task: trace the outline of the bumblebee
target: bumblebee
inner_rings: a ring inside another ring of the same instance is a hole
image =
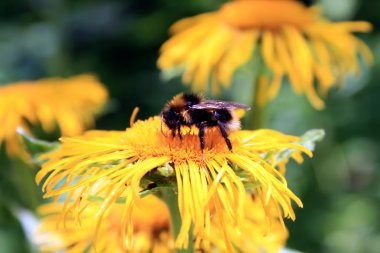
[[[205,129],[208,128],[218,127],[224,139],[229,150],[232,150],[232,145],[228,135],[231,132],[240,129],[240,121],[233,112],[237,109],[251,110],[249,106],[240,103],[212,100],[205,100],[200,95],[194,94],[181,93],[177,95],[170,101],[166,105],[163,109],[161,115],[161,130],[164,136],[166,136],[162,128],[162,122],[170,129],[173,138],[178,135],[181,140],[183,139],[181,132],[181,127],[186,126],[188,127],[195,126],[199,129],[199,133],[200,147],[202,151],[205,147]]]

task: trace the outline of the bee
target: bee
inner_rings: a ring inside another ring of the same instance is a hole
[[[181,140],[183,139],[181,132],[181,127],[185,126],[189,127],[196,126],[199,130],[200,149],[203,151],[205,147],[205,130],[208,128],[218,127],[222,135],[229,150],[232,150],[232,145],[228,135],[231,132],[240,129],[240,122],[235,114],[235,110],[238,109],[250,110],[249,106],[240,103],[212,100],[205,100],[200,95],[194,94],[182,93],[177,95],[170,101],[166,104],[161,113],[161,131],[164,136],[166,136],[162,128],[162,122],[170,129],[173,138],[178,135]]]

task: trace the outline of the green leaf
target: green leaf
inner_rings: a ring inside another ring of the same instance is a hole
[[[33,163],[37,165],[41,165],[42,163],[43,162],[39,160],[40,155],[56,150],[61,145],[57,142],[49,142],[41,140],[39,140],[31,136],[25,132],[22,128],[18,128],[17,131],[20,136],[21,136],[23,141],[25,145],[26,150],[31,156]]]
[[[321,141],[324,137],[326,132],[322,129],[313,129],[306,132],[306,133],[301,136],[300,141],[295,143],[301,145],[305,147],[311,151],[314,151],[315,147],[315,143]],[[294,151],[294,149],[288,149],[276,155],[276,163],[278,163],[284,160],[289,158]]]
[[[325,135],[325,131],[322,129],[315,129],[307,131],[303,136],[302,134],[301,139],[298,143],[312,151],[314,151],[315,147],[315,143],[318,142],[322,141]]]

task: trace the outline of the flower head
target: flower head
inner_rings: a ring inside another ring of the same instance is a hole
[[[315,108],[322,109],[325,105],[318,94],[325,95],[330,88],[340,82],[349,73],[359,74],[359,62],[357,58],[358,52],[362,54],[369,64],[372,60],[372,54],[366,45],[352,34],[352,32],[368,32],[372,26],[366,22],[330,22],[321,16],[319,8],[307,8],[300,2],[292,0],[246,0],[228,2],[216,11],[181,20],[174,24],[171,29],[173,36],[162,46],[158,66],[165,71],[175,68],[180,68],[184,70],[183,79],[184,83],[192,83],[194,88],[198,90],[207,90],[210,79],[213,93],[218,93],[221,85],[226,87],[230,86],[234,72],[252,57],[258,57],[262,63],[258,70],[260,76],[258,84],[259,98],[261,104],[275,97],[280,89],[283,78],[287,76],[295,93],[304,93]],[[315,80],[318,85],[318,92],[314,86]]]
[[[97,235],[95,232],[96,224],[92,221],[100,206],[99,202],[94,202],[88,208],[84,209],[79,218],[73,213],[69,213],[66,217],[64,224],[60,223],[62,217],[61,211],[63,207],[63,203],[51,203],[42,205],[39,209],[39,213],[43,216],[41,223],[35,232],[34,241],[39,247],[42,252],[59,252],[76,253],[87,252],[86,250],[91,248],[91,252],[108,252],[112,253],[117,252],[125,252],[125,242],[122,235],[123,228],[121,228],[120,218],[122,213],[123,204],[118,204],[113,207],[107,217],[102,223]],[[169,212],[165,204],[155,197],[151,195],[142,199],[142,205],[133,211],[132,218],[134,228],[132,252],[147,252],[162,253],[171,252],[174,247],[174,242],[170,232]]]
[[[93,202],[89,207],[83,210],[78,218],[72,211],[67,215],[63,225],[61,212],[64,203],[53,203],[45,204],[39,207],[39,213],[42,217],[41,222],[34,234],[34,243],[38,245],[41,252],[65,252],[69,253],[84,252],[89,249],[93,252],[125,252],[126,242],[122,235],[123,228],[121,227],[120,218],[122,214],[122,204],[114,205],[106,219],[104,219],[97,235],[95,231],[97,225],[92,221],[100,206],[100,202]],[[228,236],[240,252],[276,252],[285,245],[288,233],[276,217],[269,219],[265,213],[261,202],[247,194],[244,210],[246,220],[241,231],[236,230],[233,223],[227,221],[221,222],[220,217],[216,214],[211,222],[212,233],[210,239],[211,243],[208,248],[200,248],[206,252],[226,252],[228,248],[222,239],[224,231],[223,226],[227,226]],[[150,195],[141,200],[142,205],[134,210],[132,217],[134,230],[132,239],[133,243],[130,252],[147,252],[162,253],[174,251],[174,239],[170,229],[170,223],[168,210],[164,203],[154,196]]]
[[[244,224],[238,231],[233,223],[223,220],[217,215],[213,218],[212,228],[211,243],[213,247],[218,249],[222,252],[230,252],[225,242],[221,240],[223,231],[222,227],[227,226],[226,232],[228,237],[232,241],[234,246],[238,249],[238,252],[260,253],[261,252],[279,252],[281,248],[283,248],[288,237],[288,232],[279,219],[275,216],[268,217],[263,208],[263,203],[252,195],[247,194],[245,197],[246,199],[246,204],[244,208],[245,218]],[[268,211],[272,211],[269,209],[265,208]]]
[[[8,154],[15,155],[21,155],[23,151],[17,132],[17,128],[22,127],[25,131],[30,131],[30,126],[34,126],[40,124],[45,132],[50,132],[55,131],[57,124],[63,136],[80,134],[88,127],[94,124],[94,114],[99,112],[104,105],[108,97],[106,89],[102,86],[96,78],[90,75],[81,75],[66,79],[58,78],[52,78],[44,79],[32,82],[23,82],[0,86],[0,122],[2,126],[0,129],[0,144],[6,141],[7,150]]]
[[[122,227],[126,228],[128,236],[131,237],[133,228],[131,221],[134,207],[141,205],[140,189],[149,180],[159,184],[151,174],[158,171],[173,171],[166,175],[177,186],[179,208],[182,222],[181,229],[175,243],[176,248],[188,248],[188,233],[191,227],[196,238],[202,238],[197,241],[196,247],[209,242],[211,218],[217,215],[222,220],[230,221],[237,229],[244,225],[244,208],[246,204],[246,190],[250,191],[263,203],[263,207],[268,216],[275,216],[282,220],[284,216],[295,220],[295,215],[291,204],[293,200],[297,205],[302,206],[300,199],[288,188],[285,178],[276,168],[277,160],[276,155],[286,150],[296,155],[302,152],[312,155],[308,149],[295,143],[300,138],[282,134],[273,130],[237,131],[230,134],[233,150],[228,149],[218,129],[212,128],[206,130],[206,145],[203,152],[199,145],[198,129],[196,127],[182,128],[182,138],[165,137],[160,130],[161,121],[160,117],[154,117],[144,121],[139,121],[125,131],[90,131],[76,138],[62,138],[61,148],[40,158],[48,160],[36,176],[37,183],[44,181],[42,187],[46,197],[54,197],[57,201],[62,194],[66,194],[64,212],[82,209],[80,202],[90,196],[105,196],[95,218],[100,223],[116,203],[120,199],[125,199],[122,221]],[[230,250],[232,247],[230,241],[225,231],[224,238]],[[99,181],[104,182],[101,188],[96,186]],[[227,227],[221,226],[226,231]]]

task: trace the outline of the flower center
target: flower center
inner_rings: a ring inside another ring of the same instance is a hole
[[[132,128],[128,129],[123,138],[123,142],[127,143],[133,147],[139,159],[143,160],[152,157],[161,157],[165,156],[170,158],[170,160],[175,162],[193,160],[191,161],[202,163],[203,158],[207,160],[209,158],[215,156],[215,154],[224,152],[228,153],[230,152],[218,128],[206,129],[205,140],[205,148],[202,153],[200,146],[200,142],[197,127],[183,127],[181,130],[182,136],[182,140],[177,136],[173,138],[170,131],[163,125],[163,134],[160,129],[161,121],[160,117],[155,117],[144,121],[137,121]],[[231,141],[234,145],[236,142],[235,138],[231,135]]]
[[[301,3],[291,0],[245,0],[243,1],[234,1],[223,5],[219,12],[222,18],[227,24],[243,29],[260,28],[273,29],[287,25],[291,25],[300,27],[312,21],[313,17],[312,13]]]

